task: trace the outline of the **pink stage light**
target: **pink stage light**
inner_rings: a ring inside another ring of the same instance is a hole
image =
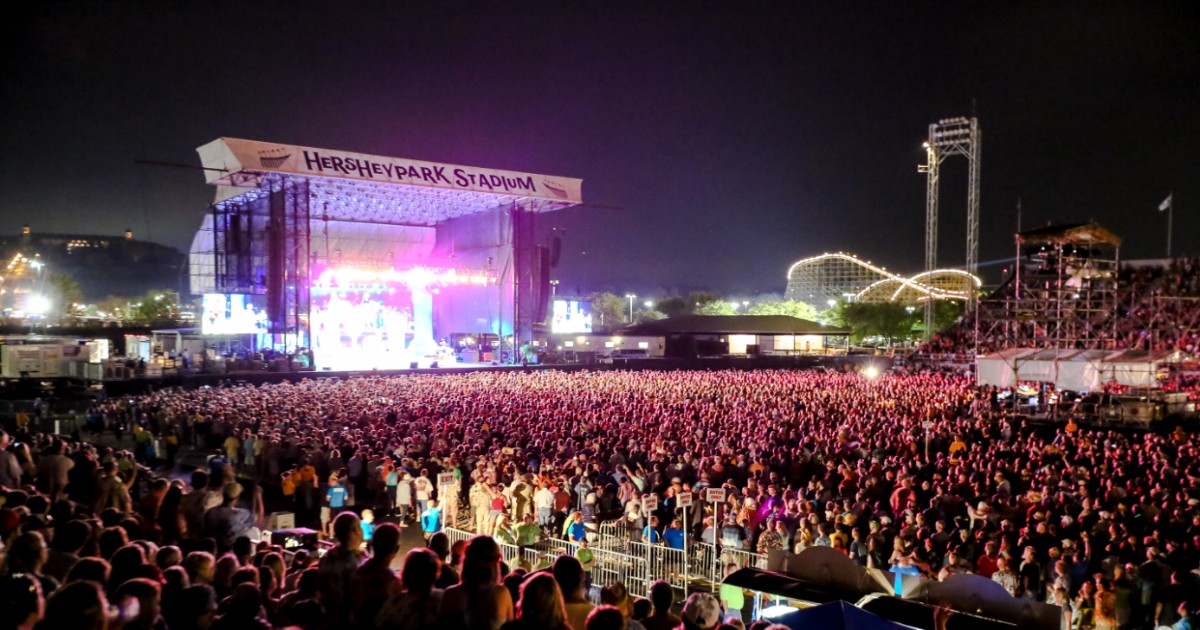
[[[357,284],[400,284],[413,288],[426,288],[444,286],[488,286],[496,284],[497,278],[488,271],[474,270],[461,270],[453,268],[432,268],[416,266],[402,270],[392,269],[371,269],[355,267],[327,268],[318,276],[314,286],[328,287],[335,286],[344,288]]]

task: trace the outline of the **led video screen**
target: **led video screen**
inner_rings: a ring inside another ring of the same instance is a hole
[[[553,307],[553,315],[551,325],[551,333],[592,333],[592,324],[591,303],[569,300],[555,300]]]
[[[245,294],[228,294],[210,293],[204,295],[202,299],[203,316],[201,326],[201,333],[207,335],[238,334],[255,334],[268,332],[268,324],[265,310],[255,308]]]

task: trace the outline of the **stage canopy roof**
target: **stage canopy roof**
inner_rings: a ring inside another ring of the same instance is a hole
[[[582,179],[446,164],[231,138],[219,138],[197,149],[209,183],[219,187],[214,207],[247,202],[268,194],[276,182],[288,177],[307,180],[309,187],[309,208],[312,219],[404,225],[434,225],[446,220],[515,205],[540,213],[582,204]]]
[[[1095,223],[1050,225],[1022,232],[1016,235],[1017,243],[1026,245],[1053,244],[1071,244],[1083,246],[1100,244],[1119,247],[1121,243],[1121,239],[1110,231]]]

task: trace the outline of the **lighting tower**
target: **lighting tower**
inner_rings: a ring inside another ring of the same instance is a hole
[[[976,118],[955,117],[941,120],[929,126],[928,138],[924,145],[927,155],[926,164],[920,166],[918,171],[927,175],[925,271],[931,271],[937,268],[938,202],[940,165],[942,161],[951,156],[964,156],[968,161],[968,189],[967,210],[966,271],[977,276],[979,229],[979,177],[981,146],[981,132]],[[933,301],[927,301],[924,315],[926,335],[931,335],[933,320]]]

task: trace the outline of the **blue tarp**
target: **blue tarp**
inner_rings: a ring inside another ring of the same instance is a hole
[[[837,601],[793,612],[771,620],[772,622],[785,625],[796,630],[906,630],[906,626],[891,622],[843,601]]]

